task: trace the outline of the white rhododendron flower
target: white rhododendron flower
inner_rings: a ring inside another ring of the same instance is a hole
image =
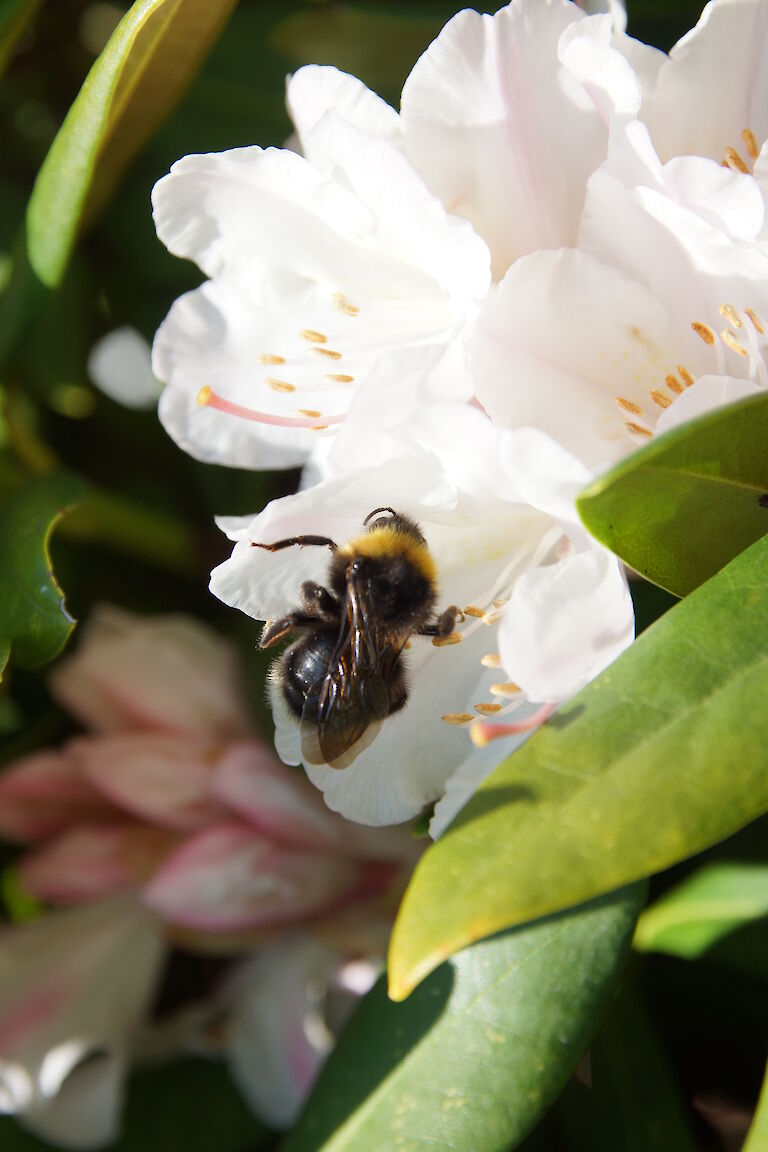
[[[548,431],[595,471],[605,468],[658,432],[722,403],[749,395],[768,384],[765,355],[768,308],[768,253],[759,242],[765,216],[762,198],[754,178],[702,157],[680,157],[661,164],[644,125],[637,120],[618,130],[606,163],[590,178],[576,249],[535,253],[513,266],[478,321],[469,342],[469,363],[477,396],[492,418],[510,425],[529,422]]]
[[[177,443],[200,459],[249,468],[281,467],[324,457],[330,439],[375,372],[395,352],[414,389],[467,400],[473,392],[463,367],[462,333],[496,279],[522,254],[575,242],[587,179],[606,156],[610,118],[638,110],[640,88],[627,62],[608,45],[615,25],[610,15],[588,17],[568,0],[515,0],[494,16],[459,12],[419,60],[405,84],[399,115],[357,80],[333,68],[304,67],[289,81],[288,103],[304,154],[254,147],[181,159],[153,191],[157,233],[172,253],[193,259],[210,279],[176,302],[154,341],[153,370],[167,385],[160,404],[160,418]]]
[[[541,705],[564,700],[602,670],[633,638],[632,604],[617,561],[589,540],[574,515],[573,496],[591,475],[551,440],[532,429],[501,429],[474,407],[441,405],[419,410],[404,424],[388,426],[383,412],[379,430],[362,436],[352,424],[345,428],[327,462],[326,480],[269,505],[258,517],[221,520],[220,525],[236,542],[232,557],[212,573],[211,589],[220,599],[262,621],[280,618],[297,606],[300,583],[309,579],[325,582],[329,552],[319,547],[293,547],[274,553],[252,546],[303,533],[327,536],[341,544],[361,534],[367,513],[385,504],[414,517],[421,526],[438,569],[441,610],[455,603],[465,614],[453,637],[413,640],[406,655],[410,692],[407,707],[386,719],[374,740],[343,771],[323,764],[304,764],[311,780],[323,790],[328,806],[350,818],[373,826],[407,820],[443,794],[447,780],[467,757],[470,745],[461,730],[479,716],[542,719]],[[298,726],[276,683],[272,686],[277,751],[287,763],[299,764],[302,757]]]

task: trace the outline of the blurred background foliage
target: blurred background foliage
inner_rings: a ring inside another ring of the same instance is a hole
[[[91,496],[81,509],[64,518],[52,542],[54,567],[73,616],[83,620],[96,602],[108,601],[142,612],[184,611],[203,617],[240,644],[255,715],[268,727],[263,686],[265,659],[255,651],[256,624],[219,604],[207,591],[207,572],[228,555],[229,545],[213,524],[213,513],[251,513],[297,484],[295,472],[260,474],[198,464],[174,446],[152,412],[128,411],[94,389],[88,379],[87,356],[101,334],[129,324],[150,340],[175,298],[201,281],[195,266],[171,257],[155,237],[149,198],[151,188],[179,156],[252,144],[281,145],[292,130],[284,108],[285,75],[306,62],[328,63],[353,73],[397,107],[401,85],[421,51],[458,7],[445,0],[418,3],[242,0],[181,102],[142,150],[99,215],[81,237],[64,279],[0,379],[3,419],[0,428],[0,498],[15,493],[23,477],[45,477],[64,471],[85,478]],[[768,1022],[768,927],[763,915],[725,929],[696,961],[654,951],[637,952],[591,1054],[556,1107],[523,1146],[531,1152],[735,1150],[742,1146],[762,1078]],[[11,51],[0,46],[0,294],[9,281],[12,249],[37,172],[93,61],[129,5],[88,0],[48,0],[28,8],[30,19]],[[247,1152],[272,1141],[245,1113],[221,1070],[195,1061],[162,1071],[137,1073],[120,1149]],[[3,759],[67,736],[72,724],[49,700],[42,673],[13,666],[3,682],[0,709]],[[697,20],[700,5],[694,0],[629,0],[629,33],[666,49]],[[761,820],[723,845],[652,880],[652,901],[710,862],[764,863],[768,821]],[[672,596],[639,581],[632,586],[641,630],[674,603]],[[6,1152],[44,1147],[0,1120],[0,1147]],[[15,0],[0,0],[0,21],[14,14]]]

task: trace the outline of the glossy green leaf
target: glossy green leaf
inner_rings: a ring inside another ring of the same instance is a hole
[[[611,1006],[590,1051],[590,1066],[592,1086],[593,1129],[591,1152],[651,1152],[697,1152],[684,1103],[665,1052],[651,1024],[644,1006],[631,991],[625,991]]]
[[[34,667],[52,660],[62,649],[75,623],[65,608],[63,594],[54,577],[48,547],[51,534],[60,517],[81,498],[85,489],[83,482],[73,476],[62,474],[31,479],[6,500],[0,512],[0,635],[11,640],[14,661],[24,666]]]
[[[626,956],[628,937],[644,896],[643,886],[636,886],[574,910],[476,944],[441,967],[402,1005],[388,999],[383,978],[359,1007],[328,1062],[295,1129],[280,1152],[419,1152],[429,1149],[466,1149],[472,1152],[497,1152],[515,1148],[556,1098],[589,1043]]]
[[[11,646],[10,640],[6,638],[0,638],[0,681],[1,681],[10,656]]]
[[[768,1152],[768,1069],[767,1069],[760,1097],[750,1129],[743,1147],[742,1152]]]
[[[719,940],[744,924],[768,916],[768,864],[718,862],[705,865],[668,892],[643,914],[638,924],[634,945],[637,950],[662,952],[688,959],[698,958]]]
[[[768,596],[766,590],[768,539],[763,539],[656,622],[611,667],[561,709],[532,739],[488,778],[442,838],[423,857],[407,890],[393,934],[390,958],[391,992],[399,998],[448,955],[483,936],[578,903],[679,861],[728,836],[768,810],[768,774],[764,765],[768,740]]]
[[[768,531],[768,392],[706,415],[655,439],[594,483],[579,496],[576,506],[588,531],[647,579],[680,596],[692,591]]]
[[[40,7],[42,0],[0,0],[0,75],[4,72],[17,44],[34,17]]]
[[[9,353],[39,310],[48,292],[60,283],[82,221],[99,208],[134,155],[179,100],[238,0],[136,0],[118,25],[102,53],[95,62],[52,145],[38,175],[27,210],[25,233],[16,245],[11,282],[3,296],[0,317],[0,359]]]

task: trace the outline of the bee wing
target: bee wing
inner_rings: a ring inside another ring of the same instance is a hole
[[[336,768],[346,768],[372,742],[390,709],[389,682],[402,646],[378,642],[369,625],[370,609],[365,590],[358,582],[351,581],[348,588],[344,615],[338,641],[327,672],[309,691],[303,710],[301,725],[302,753],[305,761],[313,764],[324,763]]]

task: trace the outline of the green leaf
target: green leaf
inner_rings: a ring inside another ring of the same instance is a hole
[[[0,75],[4,72],[20,38],[33,19],[43,0],[0,0]]]
[[[249,1111],[223,1064],[196,1058],[189,1058],[166,1065],[145,1068],[134,1072],[128,1083],[127,1100],[120,1139],[109,1147],[109,1152],[174,1152],[177,1148],[189,1152],[254,1152],[271,1142],[272,1136]],[[0,1146],[4,1152],[51,1152],[52,1145],[42,1142],[19,1127],[13,1120],[3,1117],[0,1121]]]
[[[665,894],[643,914],[638,924],[634,945],[637,950],[661,952],[688,959],[697,959],[723,937],[745,924],[768,915],[768,864],[718,862],[704,866]]]
[[[0,681],[1,681],[10,656],[11,646],[10,640],[6,638],[0,638]]]
[[[562,708],[532,739],[488,778],[443,837],[424,854],[407,891],[393,933],[390,958],[391,992],[399,998],[443,959],[478,938],[580,902],[667,867],[723,839],[768,810],[768,774],[764,765],[768,740],[768,597],[766,593],[768,539],[763,539],[655,623],[613,665]]]
[[[32,478],[6,500],[0,514],[0,635],[11,640],[14,660],[25,667],[35,667],[51,660],[62,650],[75,623],[66,610],[62,593],[53,575],[48,547],[51,534],[57,522],[83,495],[86,487],[80,479],[67,474]]]
[[[81,224],[100,207],[135,154],[180,99],[233,8],[237,0],[137,0],[118,25],[102,53],[95,62],[54,141],[39,172],[27,210],[25,232],[16,245],[11,282],[3,296],[0,317],[0,361],[11,352],[44,303],[47,292],[60,284]]]
[[[684,1104],[665,1053],[642,1005],[631,992],[625,992],[611,1006],[590,1052],[594,1124],[592,1152],[620,1150],[626,1152],[697,1152]]]
[[[731,559],[768,532],[768,460],[768,392],[708,414],[660,436],[592,484],[579,497],[576,504],[585,526],[596,538],[644,577],[679,596],[684,596],[723,568]]]
[[[768,1152],[768,1069],[767,1069],[760,1097],[754,1117],[743,1148],[741,1152]]]
[[[403,1005],[388,1000],[383,978],[362,1002],[322,1072],[297,1126],[281,1147],[281,1152],[418,1152],[428,1149],[469,1149],[473,1152],[498,1152],[516,1147],[556,1098],[589,1043],[626,956],[628,937],[645,894],[641,884],[588,905],[482,942],[444,963]]]

